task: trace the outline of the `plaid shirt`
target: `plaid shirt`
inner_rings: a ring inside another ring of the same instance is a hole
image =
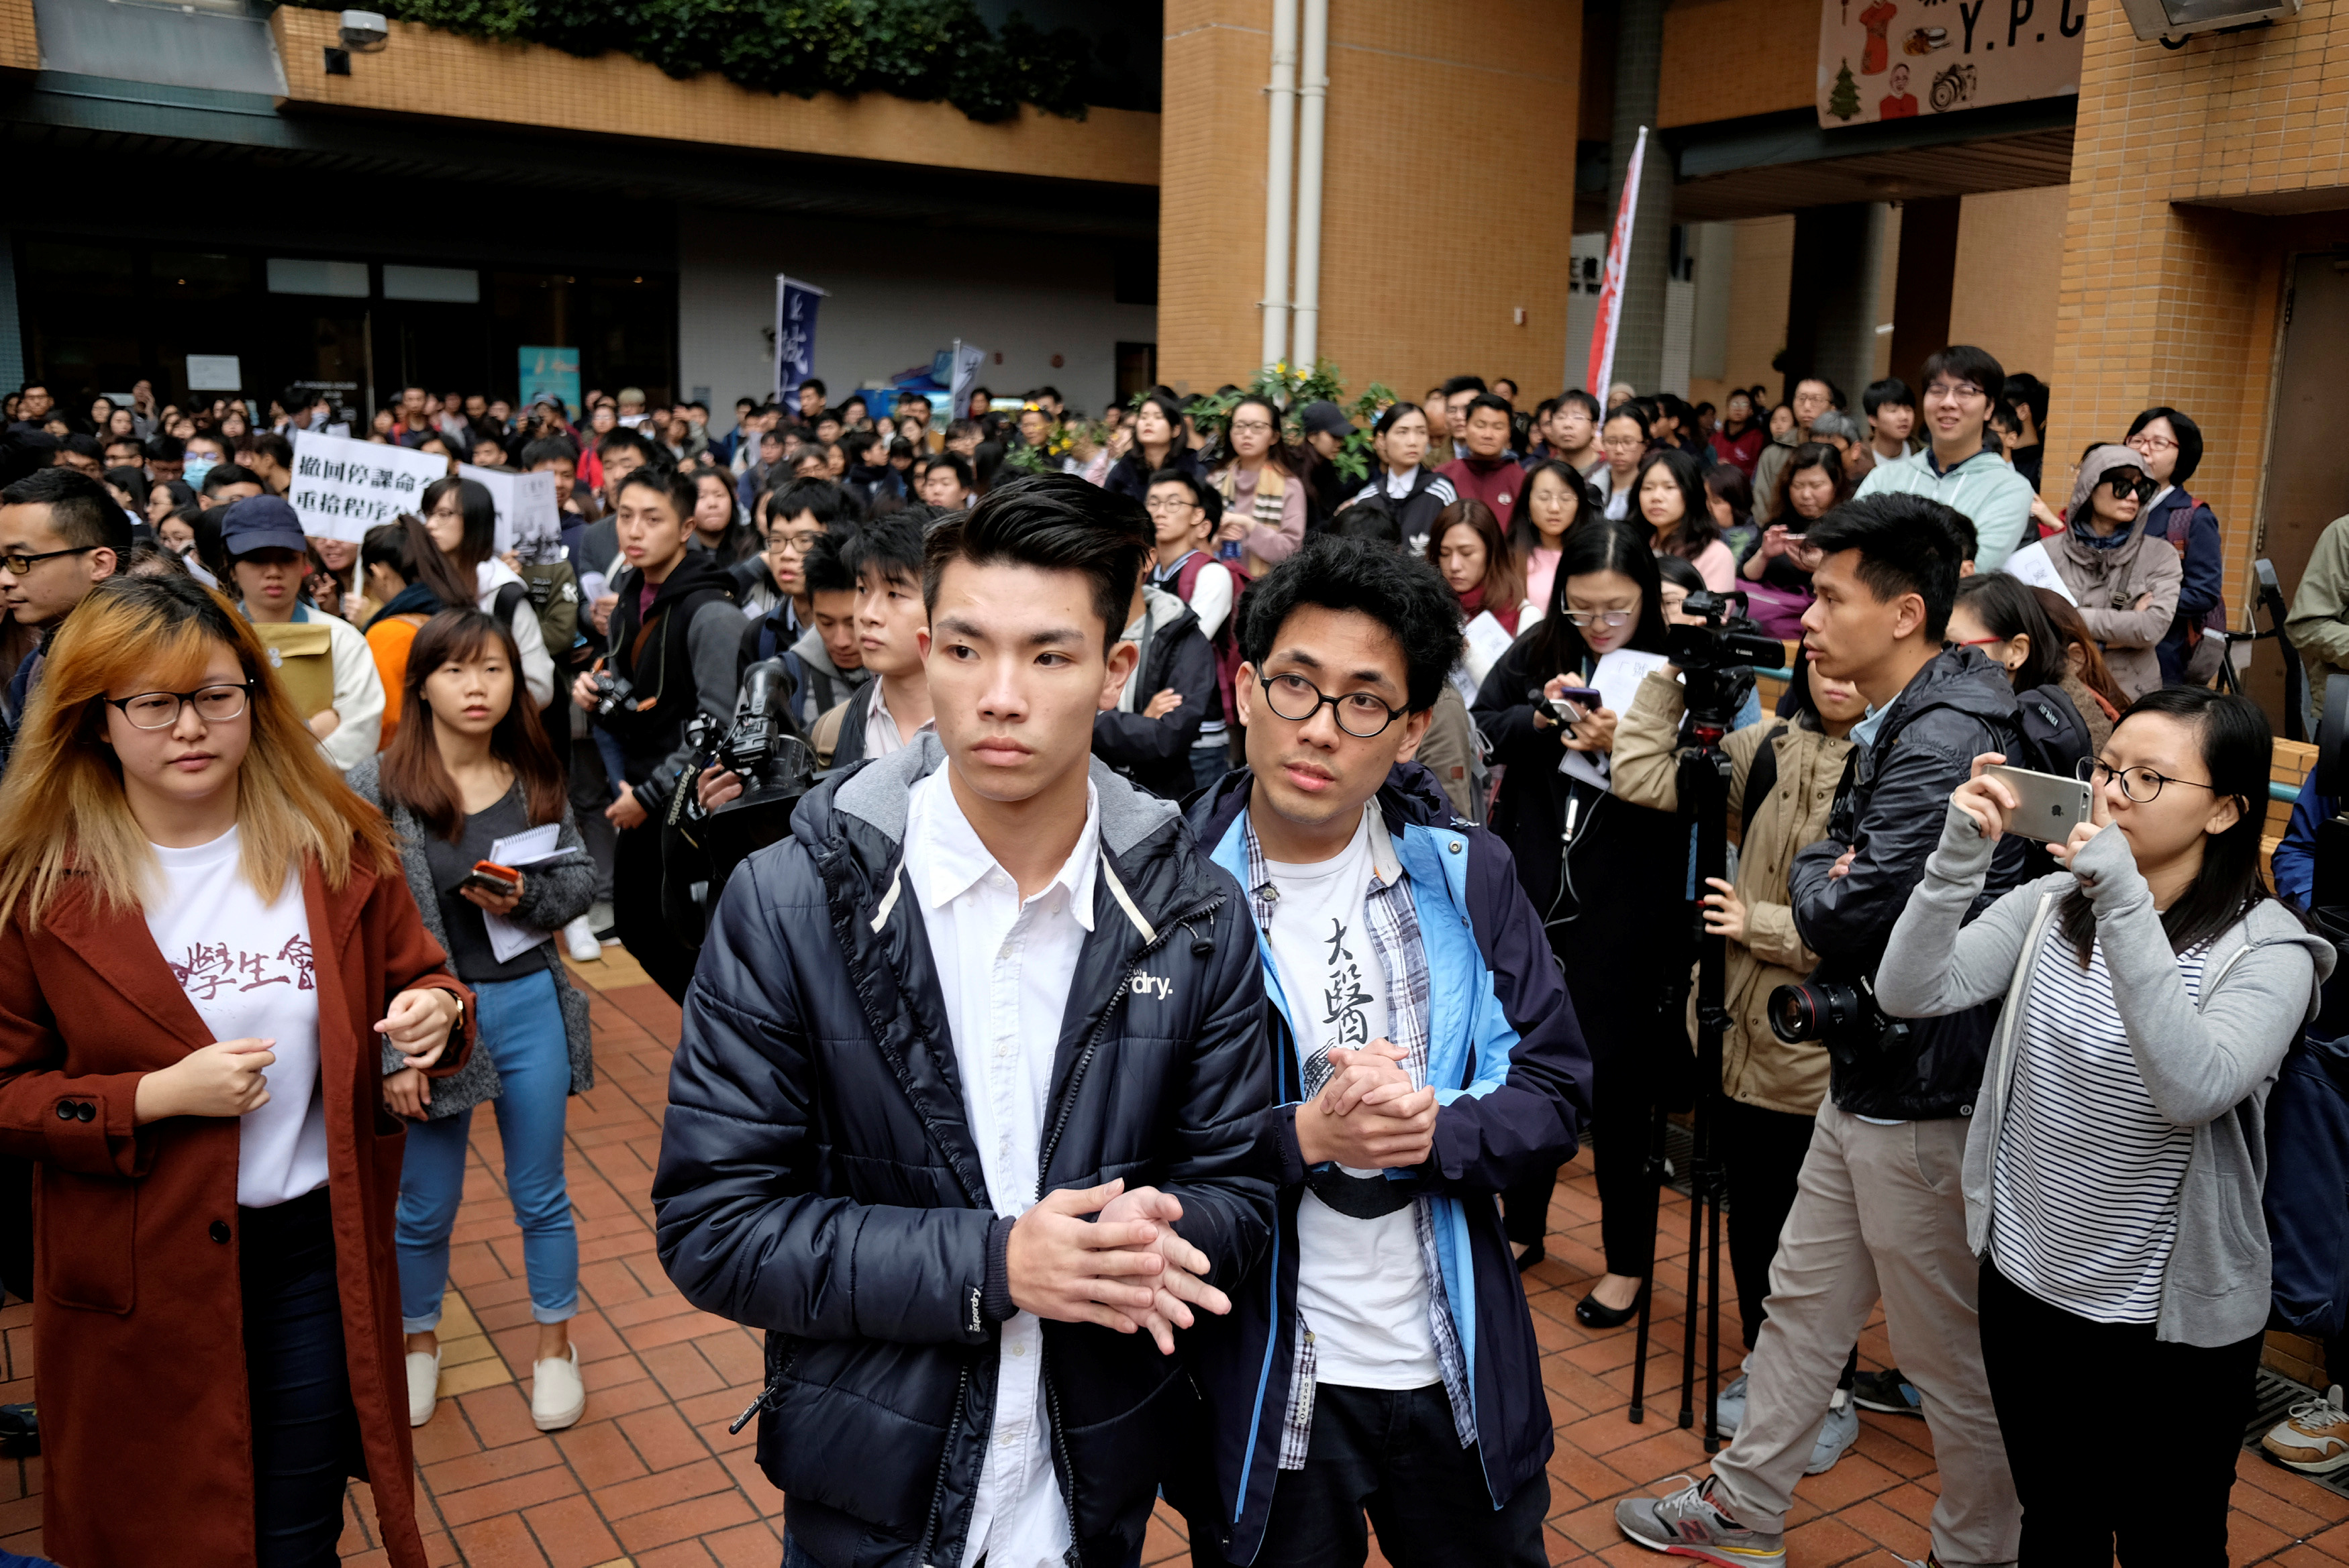
[[[1364,808],[1371,827],[1373,872],[1364,907],[1371,944],[1386,980],[1389,1012],[1388,1039],[1407,1052],[1402,1064],[1416,1085],[1426,1083],[1430,985],[1424,949],[1410,890],[1374,801]],[[1456,1433],[1464,1449],[1477,1439],[1463,1352],[1448,1303],[1434,1239],[1433,1197],[1422,1194],[1412,1204],[1428,1290],[1429,1325],[1441,1377],[1454,1414]],[[1307,1460],[1313,1409],[1317,1357],[1313,1333],[1301,1310],[1296,1315],[1290,1398],[1278,1466],[1282,1470],[1302,1470]],[[1278,896],[1251,822],[1244,830],[1250,906],[1257,929],[1268,937]],[[1306,1097],[1311,1099],[1330,1074],[1326,1046],[1316,1049],[1299,1066]]]

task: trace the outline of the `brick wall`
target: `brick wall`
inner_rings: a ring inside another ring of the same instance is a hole
[[[2010,371],[2028,371],[2052,382],[2059,285],[2069,193],[2064,186],[1968,195],[1961,201],[1951,302],[1949,340],[1985,347]]]
[[[1563,365],[1580,38],[1579,5],[1507,0],[1479,6],[1472,27],[1454,9],[1390,5],[1384,0],[1330,0],[1330,74],[1322,232],[1320,349],[1355,388],[1378,378],[1414,399],[1430,383],[1458,371],[1515,377],[1532,398],[1556,391]],[[1168,119],[1161,144],[1160,372],[1169,382],[1201,391],[1249,374],[1259,354],[1267,110],[1261,88],[1269,80],[1269,0],[1167,0],[1164,100],[1195,107]]]
[[[39,63],[33,0],[0,0],[0,68],[25,70],[37,69]]]
[[[1658,122],[1664,128],[1677,127],[1812,106],[1816,100],[1820,16],[1817,0],[1683,0],[1666,10]]]
[[[270,16],[284,60],[290,104],[488,120],[676,142],[704,143],[978,170],[1032,170],[1116,182],[1150,184],[1157,178],[1159,115],[1095,108],[1082,122],[1024,108],[1018,119],[999,125],[979,125],[947,103],[921,103],[876,92],[850,98],[826,91],[809,100],[745,89],[711,72],[680,82],[648,64],[615,53],[584,60],[543,45],[487,43],[414,24],[395,22],[384,51],[352,56],[350,77],[327,77],[323,70],[323,49],[339,42],[337,13],[287,6]],[[10,14],[26,0],[0,0],[0,52],[11,43]]]

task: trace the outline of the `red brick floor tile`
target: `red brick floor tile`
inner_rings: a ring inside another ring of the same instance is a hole
[[[498,1513],[454,1529],[452,1534],[466,1568],[547,1568],[547,1561],[520,1512]]]
[[[702,1537],[750,1522],[759,1516],[738,1489],[693,1499],[619,1521],[615,1529],[625,1548],[632,1554],[685,1539]]]

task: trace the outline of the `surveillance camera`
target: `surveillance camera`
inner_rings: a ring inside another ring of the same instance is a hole
[[[380,13],[357,10],[344,10],[340,15],[340,36],[343,43],[351,49],[362,52],[372,52],[382,49],[388,41],[388,28],[386,17]]]

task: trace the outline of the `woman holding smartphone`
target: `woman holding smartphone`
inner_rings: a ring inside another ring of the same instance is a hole
[[[186,576],[101,583],[57,632],[0,792],[0,1153],[36,1162],[36,1368],[44,1418],[44,1549],[67,1563],[223,1568],[332,1568],[348,1476],[373,1476],[379,1538],[398,1568],[423,1568],[407,1429],[398,1420],[392,1220],[403,1130],[379,1105],[386,1069],[441,1077],[461,1067],[471,1037],[470,999],[422,925],[383,823],[321,753],[279,686],[261,642],[227,601]]]
[[[2023,1513],[2021,1559],[2033,1563],[2147,1561],[2224,1564],[2229,1503],[2271,1304],[2271,1251],[2262,1215],[2265,1099],[2294,1035],[2313,1016],[2335,953],[2271,895],[2259,860],[2272,738],[2264,714],[2246,697],[2199,688],[2163,688],[2134,702],[2091,767],[2092,819],[2047,849],[2058,870],[2005,894],[1970,923],[1997,840],[2013,826],[2020,799],[1984,756],[1952,797],[1940,845],[1894,929],[1877,978],[1878,1002],[1894,1016],[1933,1016],[2007,996],[1969,1128],[1962,1175],[1970,1243],[1982,1259],[1980,1322],[1984,1364]],[[2078,1444],[2049,1395],[2085,1365],[2128,1387],[2158,1388],[2166,1418],[2163,1441],[2127,1452]]]
[[[425,923],[481,1002],[481,1048],[463,1071],[439,1084],[406,1070],[385,1077],[382,1096],[387,1109],[412,1121],[398,1209],[398,1263],[410,1424],[423,1426],[434,1411],[440,1357],[437,1337],[473,1108],[493,1103],[538,1334],[533,1360],[533,1419],[540,1430],[564,1429],[578,1421],[586,1399],[567,1325],[577,1310],[578,1250],[563,1163],[567,1097],[593,1087],[592,1041],[585,1001],[569,984],[553,934],[589,907],[595,874],[567,806],[564,776],[530,703],[518,700],[520,655],[511,633],[496,617],[460,608],[435,614],[415,635],[405,668],[402,721],[388,749],[354,772],[352,786],[381,807],[399,841],[401,862]],[[499,840],[554,824],[554,860],[475,875]]]

